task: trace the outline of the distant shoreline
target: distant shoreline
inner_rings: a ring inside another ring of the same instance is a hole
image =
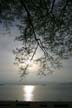
[[[41,85],[45,86],[49,84],[72,84],[72,82],[50,82],[46,83],[42,84],[44,83],[33,83],[35,84],[31,83],[32,84],[26,83],[28,84],[22,83],[1,83],[0,86],[7,85],[25,85],[23,86],[28,85],[35,85],[33,86]]]

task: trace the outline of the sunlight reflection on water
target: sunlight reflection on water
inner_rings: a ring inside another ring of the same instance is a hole
[[[35,85],[12,85],[14,86],[10,85],[0,86],[0,100],[11,100],[12,102],[12,100],[16,101],[14,100],[23,101],[72,101],[72,84],[54,84],[56,85],[52,84],[48,85],[50,84],[44,86],[42,85],[37,86]]]
[[[24,86],[23,88],[24,96],[24,100],[27,101],[32,101],[33,99],[33,92],[35,88],[35,86],[29,85],[28,86]]]

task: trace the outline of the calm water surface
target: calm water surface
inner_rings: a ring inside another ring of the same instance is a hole
[[[52,84],[48,85],[40,85],[36,86],[32,85],[24,85],[26,86],[22,85],[6,85],[0,86],[0,100],[13,100],[28,101],[72,101],[72,84]]]

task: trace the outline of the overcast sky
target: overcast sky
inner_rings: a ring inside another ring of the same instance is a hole
[[[6,82],[4,83],[10,82],[8,83],[13,82],[19,82],[20,80],[20,76],[18,70],[18,69],[14,64],[13,65],[15,56],[12,52],[12,50],[16,48],[16,47],[21,45],[19,44],[21,43],[14,41],[15,36],[17,36],[19,32],[14,28],[12,28],[11,33],[8,33],[0,24],[0,82]],[[47,84],[49,82],[68,82],[72,81],[72,58],[68,59],[70,60],[64,60],[63,63],[63,67],[60,71],[60,69],[53,74],[45,77],[41,77],[37,75],[36,76],[36,72],[32,72],[24,78],[24,84],[38,84],[45,83]],[[40,50],[38,53],[40,54]]]

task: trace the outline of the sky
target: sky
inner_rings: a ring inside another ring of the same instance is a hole
[[[37,66],[33,66],[32,68],[32,72],[28,75],[25,77],[24,78],[21,82],[21,80],[18,68],[15,64],[14,66],[15,56],[12,51],[17,47],[21,45],[21,43],[13,40],[15,39],[15,38],[18,34],[19,36],[19,31],[15,28],[13,26],[9,32],[5,30],[1,24],[0,26],[0,83],[17,83],[32,84],[47,84],[49,82],[72,82],[72,58],[67,59],[69,60],[64,60],[62,61],[63,65],[63,68],[62,68],[58,70],[56,70],[54,74],[48,75],[44,77],[40,76],[38,76],[36,71],[35,71],[37,68]],[[41,54],[40,50],[39,52],[38,50],[38,54]]]

